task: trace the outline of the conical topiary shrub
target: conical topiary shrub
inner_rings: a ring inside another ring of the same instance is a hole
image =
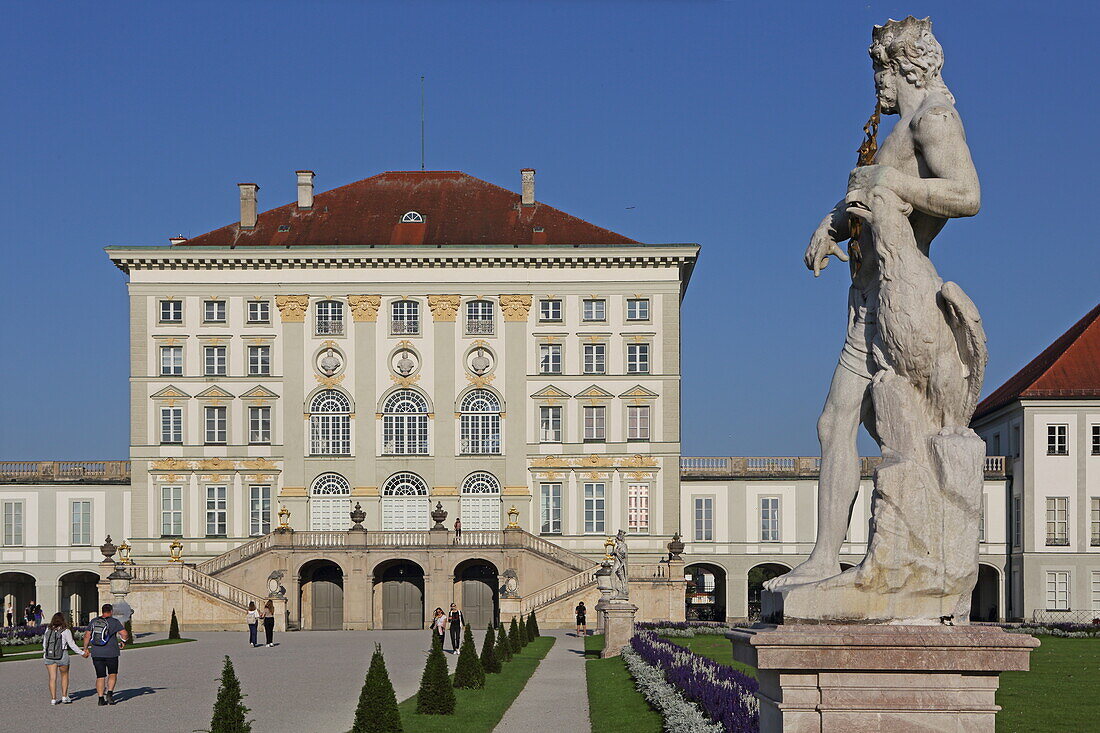
[[[173,608],[171,615],[170,626],[168,634],[168,639],[181,639],[179,626],[175,611]]]
[[[540,632],[538,626],[535,612],[532,610],[528,618],[526,627],[528,634],[528,638],[532,641],[540,636]]]
[[[521,647],[526,647],[529,641],[525,620],[521,613],[518,617],[518,623],[519,639]]]
[[[464,630],[464,635],[456,667],[453,684],[454,688],[479,689],[483,687],[485,682],[485,672],[478,657],[475,647],[471,627],[467,624]]]
[[[480,659],[482,667],[485,673],[499,673],[501,670],[501,661],[496,654],[495,645],[495,637],[494,628],[491,623],[487,629],[486,635],[483,641],[483,645]]]
[[[495,649],[498,659],[503,663],[512,660],[512,648],[505,628],[502,624],[497,626],[497,630]]]
[[[380,644],[376,643],[375,648],[356,709],[352,733],[400,733],[402,729],[396,696],[385,663]]]
[[[522,649],[522,645],[520,641],[518,624],[515,616],[513,616],[510,623],[508,633],[508,638],[513,654],[519,653]]]
[[[416,709],[417,714],[444,715],[449,715],[454,713],[456,701],[453,689],[449,678],[447,665],[441,644],[433,643],[430,650],[417,694]]]
[[[226,654],[216,700],[215,700],[209,733],[251,733],[251,721],[245,720],[250,709],[244,705],[240,684],[229,656]]]

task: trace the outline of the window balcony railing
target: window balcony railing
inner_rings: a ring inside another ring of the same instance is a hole
[[[318,320],[316,323],[316,335],[344,335],[344,322],[341,320]]]
[[[499,441],[488,440],[476,441],[463,440],[461,443],[461,455],[497,455],[501,454],[501,446]]]
[[[1046,546],[1069,546],[1069,541],[1067,536],[1053,535],[1047,535],[1046,542]]]
[[[466,320],[466,333],[470,335],[490,335],[494,334],[495,327],[495,323],[493,319],[475,319],[471,318]]]
[[[417,335],[420,333],[419,320],[393,320],[391,323],[391,335]]]

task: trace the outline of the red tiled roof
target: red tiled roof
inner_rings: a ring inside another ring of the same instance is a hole
[[[312,209],[300,210],[296,202],[261,213],[253,229],[241,229],[238,222],[190,239],[182,244],[189,246],[437,245],[520,244],[637,244],[636,241],[572,216],[540,202],[522,207],[519,194],[457,171],[388,172],[315,195]],[[423,216],[424,223],[400,223],[404,213],[415,211]]]
[[[975,418],[988,414],[1018,399],[1034,398],[1043,399],[1100,398],[1100,303],[1064,333],[1045,350],[979,404],[976,409]]]

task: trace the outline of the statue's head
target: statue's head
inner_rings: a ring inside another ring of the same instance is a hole
[[[944,57],[942,48],[932,33],[932,25],[929,18],[918,20],[911,15],[903,20],[888,20],[885,25],[875,26],[872,32],[872,42],[868,50],[874,66],[876,89],[881,113],[889,114],[898,113],[898,88],[903,82],[919,89],[935,90],[943,94],[954,104],[954,99],[941,77]]]
[[[621,529],[619,529],[617,533],[617,539],[621,540],[625,540],[625,531]]]

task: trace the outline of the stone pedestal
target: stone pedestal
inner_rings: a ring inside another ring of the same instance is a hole
[[[601,653],[601,658],[605,658],[619,656],[623,646],[627,645],[635,632],[634,620],[638,607],[626,601],[620,600],[613,600],[609,601],[601,600],[594,606],[597,612],[603,619],[604,647]]]
[[[1030,651],[1040,643],[1030,635],[1010,634],[997,627],[963,626],[825,625],[783,625],[736,629],[730,633],[735,660],[758,668],[761,733],[872,733],[900,731],[994,733],[997,707],[994,699],[1001,671],[1027,671]]]
[[[287,611],[287,598],[283,595],[273,595],[268,597],[272,602],[274,609],[274,618],[275,620],[274,631],[279,632],[286,632],[288,616]]]

